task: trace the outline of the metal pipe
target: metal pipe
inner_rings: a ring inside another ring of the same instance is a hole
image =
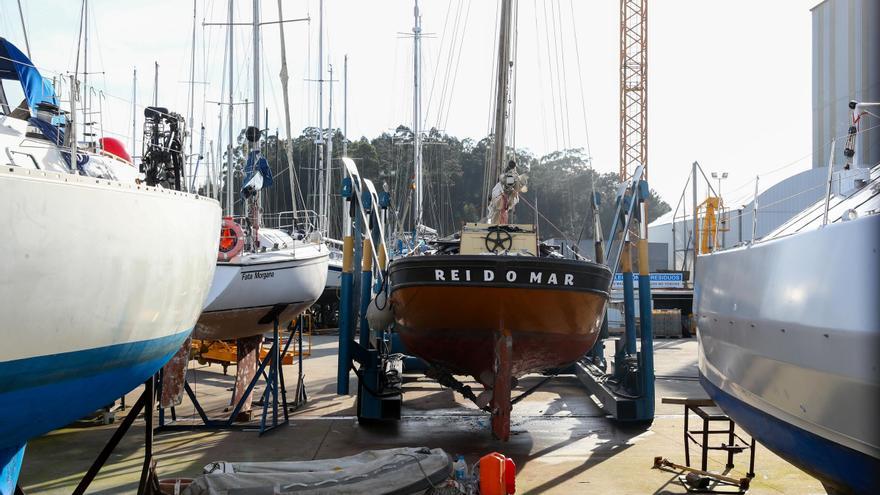
[[[628,355],[633,355],[637,352],[636,341],[635,315],[634,298],[634,291],[633,276],[631,254],[632,247],[628,237],[628,233],[623,234],[628,238],[624,242],[623,250],[621,254],[622,276],[623,276],[625,332],[625,350]]]
[[[833,159],[835,151],[836,139],[832,140],[830,153],[829,157],[828,168],[824,206],[823,220],[822,224],[823,226],[827,225],[830,205],[830,201],[833,177]]]
[[[759,176],[756,176],[755,185],[755,190],[753,204],[753,214],[752,237],[752,242],[754,242],[756,238],[757,227],[758,223],[757,217],[758,211],[758,200],[759,180]]]
[[[697,252],[699,243],[698,207],[697,192],[697,174],[698,162],[694,161],[692,165],[692,192],[693,236],[693,250],[691,274],[691,278],[692,284],[696,279]]]
[[[366,348],[370,348],[370,330],[366,315],[371,300],[372,284],[372,272],[373,262],[372,258],[373,254],[371,236],[365,225],[362,248],[361,267],[361,279],[359,308],[360,320],[360,329],[359,342],[362,347]]]
[[[639,369],[641,380],[641,391],[643,409],[641,418],[653,418],[654,412],[654,385],[653,350],[652,305],[650,282],[649,249],[648,239],[647,208],[646,202],[649,192],[647,182],[641,180],[640,185],[641,199],[640,203],[641,213],[640,231],[641,237],[638,242],[639,260],[639,302],[641,335],[640,337],[641,347],[639,355]]]

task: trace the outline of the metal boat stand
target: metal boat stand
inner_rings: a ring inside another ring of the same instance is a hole
[[[153,412],[156,406],[158,374],[149,378],[144,385],[144,390],[124,419],[93,463],[73,492],[74,495],[80,495],[84,494],[119,443],[128,431],[142,410],[144,414],[145,428],[144,459],[137,492],[138,495],[160,494],[158,479],[155,474],[156,463],[153,459]]]
[[[654,384],[652,316],[647,234],[646,201],[650,195],[647,182],[642,179],[644,167],[639,166],[630,180],[622,184],[617,194],[617,211],[607,239],[607,247],[603,253],[601,245],[597,243],[597,258],[607,256],[609,269],[615,274],[620,266],[623,278],[624,311],[625,329],[623,341],[614,340],[616,346],[611,373],[607,372],[604,354],[604,346],[607,335],[607,312],[600,339],[590,353],[574,365],[574,372],[581,382],[597,400],[605,412],[615,420],[627,422],[651,422],[654,417]],[[631,258],[633,222],[637,222],[639,231],[638,248],[638,285],[640,338],[636,330],[634,277]],[[637,338],[641,340],[641,350],[637,346]]]
[[[188,380],[184,382],[184,389],[193,405],[201,423],[177,423],[175,407],[170,408],[171,418],[174,424],[166,424],[164,407],[159,409],[159,423],[155,433],[178,431],[205,430],[224,430],[235,429],[245,431],[254,431],[254,427],[235,422],[249,396],[260,379],[264,379],[266,383],[260,402],[262,406],[260,425],[257,430],[260,436],[278,427],[289,424],[289,406],[282,368],[282,358],[288,351],[291,344],[296,340],[299,354],[299,377],[294,408],[301,406],[307,400],[302,365],[302,345],[303,319],[298,317],[296,325],[292,325],[289,336],[282,350],[278,319],[275,318],[273,328],[273,342],[266,356],[259,364],[257,372],[227,418],[223,419],[213,419],[209,418],[190,385]]]
[[[391,344],[390,333],[381,328],[371,329],[367,320],[367,311],[374,302],[371,296],[388,289],[385,269],[387,254],[383,229],[385,217],[390,201],[388,193],[377,194],[372,182],[361,178],[354,162],[348,158],[343,158],[345,173],[342,186],[343,208],[343,262],[340,291],[339,350],[337,377],[337,395],[348,395],[350,372],[354,372],[358,379],[356,411],[359,421],[366,422],[377,420],[399,420],[401,411],[403,362],[401,355],[390,352]],[[360,277],[355,277],[356,269],[360,269]],[[359,330],[355,341],[355,330]]]

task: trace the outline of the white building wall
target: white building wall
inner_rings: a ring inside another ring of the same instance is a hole
[[[828,164],[831,140],[845,134],[851,122],[849,100],[880,102],[880,0],[824,0],[812,9],[812,73],[813,167],[824,167]],[[862,166],[871,166],[880,162],[880,128],[866,132],[860,141],[855,161]],[[839,141],[836,147],[835,163],[843,162],[843,142]]]

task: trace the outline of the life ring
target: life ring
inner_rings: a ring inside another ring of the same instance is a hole
[[[244,238],[243,231],[240,225],[233,221],[231,217],[226,217],[222,219],[221,231],[217,261],[228,261],[240,253],[244,246]]]

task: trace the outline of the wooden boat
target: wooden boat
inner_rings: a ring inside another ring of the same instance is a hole
[[[556,256],[521,255],[504,252],[483,251],[479,254],[438,254],[395,259],[389,266],[390,298],[398,332],[408,352],[426,361],[432,368],[431,375],[452,384],[452,375],[471,375],[491,392],[476,400],[479,406],[488,401],[493,417],[493,433],[502,440],[508,439],[511,389],[519,376],[530,373],[563,368],[580,359],[596,342],[608,298],[612,275],[606,266],[584,260],[571,260]],[[537,237],[529,225],[471,225],[465,227],[459,247],[467,252],[477,239],[491,245],[490,239],[499,236],[521,245],[526,238],[532,240],[538,253]]]
[[[514,161],[507,162],[506,131],[511,94],[509,84],[512,12],[510,0],[501,1],[493,150],[486,177],[499,182],[485,184],[490,201],[487,223],[468,223],[456,237],[426,242],[430,250],[416,249],[410,255],[393,260],[389,266],[391,308],[396,327],[407,353],[425,360],[429,366],[428,375],[460,392],[492,415],[492,431],[500,440],[508,440],[510,429],[511,389],[523,374],[564,368],[581,358],[596,342],[609,294],[612,275],[607,267],[576,256],[569,260],[540,242],[534,225],[510,224],[509,219],[521,193],[526,191],[527,176],[518,174]],[[414,225],[421,225],[421,186],[418,87],[415,83],[415,192]],[[478,397],[453,375],[471,375],[486,388]],[[419,11],[416,7],[415,52],[418,58]]]

